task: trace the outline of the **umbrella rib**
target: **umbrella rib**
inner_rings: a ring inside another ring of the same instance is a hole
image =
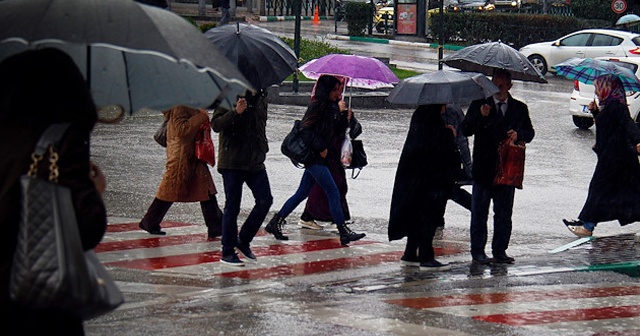
[[[129,110],[130,114],[134,114],[133,107],[133,103],[131,93],[129,77],[129,72],[128,61],[126,52],[122,51],[119,52],[122,56],[124,64],[124,68],[126,72],[126,76],[125,77],[126,81],[127,93],[129,104]]]

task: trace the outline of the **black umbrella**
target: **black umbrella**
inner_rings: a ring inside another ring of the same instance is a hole
[[[225,105],[231,106],[235,100],[235,96],[251,87],[233,64],[227,61],[196,27],[177,15],[169,11],[127,0],[4,0],[0,2],[0,60],[28,49],[47,47],[56,47],[70,54],[87,79],[98,105],[120,104],[132,112],[144,107],[163,109],[180,104],[190,105],[196,107],[207,107],[217,99],[222,99]],[[224,97],[231,97],[232,101]]]
[[[451,67],[470,72],[477,72],[492,76],[495,69],[504,69],[509,71],[512,75],[512,79],[544,83],[548,83],[544,77],[535,66],[533,66],[525,56],[515,49],[499,41],[474,45],[466,47],[447,57],[443,60],[445,64]]]
[[[464,73],[457,71],[439,70],[432,72],[419,75],[407,78],[396,85],[387,98],[389,102],[397,104],[423,105],[436,104],[464,103],[474,100],[488,97],[499,91],[498,87],[489,80],[486,76],[476,73]]]
[[[297,58],[293,50],[281,39],[268,30],[254,25],[237,23],[236,25],[224,25],[212,28],[203,34],[216,46],[222,51],[229,60],[233,63],[255,88],[263,89],[273,84],[279,84],[297,69]]]

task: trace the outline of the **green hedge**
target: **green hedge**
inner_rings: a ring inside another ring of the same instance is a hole
[[[348,24],[347,28],[349,36],[364,36],[367,28],[372,19],[373,15],[371,12],[371,5],[367,3],[361,2],[346,2],[345,7],[345,18]]]
[[[445,43],[452,44],[470,45],[492,41],[501,41],[512,46],[517,49],[528,44],[544,41],[549,41],[578,30],[588,28],[607,27],[610,22],[595,20],[585,20],[567,16],[518,14],[508,13],[444,13],[444,29]],[[430,26],[433,36],[439,36],[440,30],[439,20],[435,17]]]

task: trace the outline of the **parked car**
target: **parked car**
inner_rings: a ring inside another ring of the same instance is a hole
[[[572,57],[584,58],[607,57],[628,57],[640,55],[640,34],[623,31],[608,29],[585,29],[564,36],[554,41],[537,43],[524,46],[520,50],[543,75],[552,70],[552,66]]]
[[[495,9],[495,5],[489,4],[484,0],[458,0],[451,3],[448,7],[450,11],[455,12],[476,12],[489,11]]]
[[[569,110],[574,122],[575,126],[581,129],[589,129],[594,123],[593,117],[587,107],[589,103],[595,99],[595,89],[593,85],[574,81],[574,89],[572,93],[569,106]],[[637,77],[640,76],[640,57],[622,57],[618,58],[600,57],[596,59],[602,59],[610,62],[614,62],[618,65],[625,67],[633,71]],[[632,119],[638,123],[640,120],[640,92],[627,91],[627,101]]]

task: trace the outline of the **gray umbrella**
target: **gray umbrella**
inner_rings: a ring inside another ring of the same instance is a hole
[[[294,51],[280,38],[276,36],[269,30],[253,25],[236,23],[236,25],[222,25],[211,29],[205,32],[205,36],[224,53],[227,58],[233,63],[255,88],[262,89],[274,84],[279,84],[296,70],[298,61]]]
[[[419,105],[436,104],[464,103],[479,99],[488,97],[499,91],[498,87],[489,80],[486,76],[476,73],[463,73],[458,71],[442,70],[438,70],[433,72],[407,78],[396,85],[387,98],[389,102],[397,104]]]
[[[52,46],[63,50],[72,56],[87,79],[98,105],[120,104],[132,113],[143,107],[162,109],[181,104],[197,107],[208,107],[217,99],[224,105],[231,106],[235,100],[236,95],[241,94],[252,87],[242,75],[204,36],[195,26],[169,11],[137,3],[129,0],[0,0],[0,60],[24,50]]]
[[[512,75],[512,79],[544,83],[548,83],[544,77],[535,66],[533,66],[525,56],[515,49],[499,41],[468,46],[445,58],[443,62],[451,67],[470,72],[477,72],[492,76],[495,69],[504,69],[509,71]]]

